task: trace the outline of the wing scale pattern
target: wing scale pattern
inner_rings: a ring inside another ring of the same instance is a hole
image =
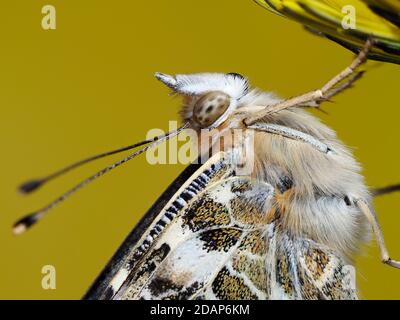
[[[221,152],[213,157],[190,177],[153,219],[134,246],[124,249],[122,264],[117,265],[106,282],[100,279],[91,291],[97,295],[88,294],[85,298],[108,299],[352,299],[357,297],[353,288],[354,275],[342,259],[335,252],[312,241],[290,234],[280,226],[281,207],[277,202],[277,195],[282,196],[282,192],[291,192],[264,182],[254,180],[245,176],[237,176],[231,157]]]

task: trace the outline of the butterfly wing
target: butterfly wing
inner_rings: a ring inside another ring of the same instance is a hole
[[[376,42],[369,58],[400,64],[400,3],[396,0],[386,0],[382,1],[370,0],[355,0],[351,1],[345,0],[284,0],[255,0],[260,5],[273,12],[299,22],[306,26],[309,30],[323,35],[332,40],[353,51],[358,51],[363,45],[368,37],[373,38]],[[356,21],[356,28],[343,28],[342,23],[343,19],[347,14],[341,11],[350,6],[355,9]]]
[[[86,299],[112,299],[116,297],[116,293],[120,291],[121,287],[135,275],[138,268],[143,265],[144,261],[152,256],[157,256],[157,252],[161,255],[162,248],[158,251],[154,249],[155,244],[159,242],[160,236],[165,234],[167,230],[171,230],[170,225],[177,220],[177,215],[180,215],[184,207],[191,198],[195,197],[211,183],[219,180],[222,175],[227,177],[233,172],[228,162],[221,153],[216,155],[206,163],[202,165],[191,165],[177,178],[146,214],[138,225],[129,235],[83,298]]]
[[[349,291],[352,275],[344,270],[345,264],[335,253],[309,240],[291,236],[287,231],[280,227],[280,213],[275,204],[276,189],[268,183],[253,180],[246,176],[237,176],[235,168],[226,153],[219,153],[199,168],[189,168],[153,207],[121,247],[85,297],[87,299],[302,299],[356,298],[354,292]],[[180,190],[170,195],[178,185]]]
[[[264,243],[262,235],[266,225],[268,216],[264,214],[265,209],[271,207],[269,203],[273,196],[273,188],[264,182],[257,183],[246,177],[225,176],[205,188],[201,194],[182,209],[175,220],[168,226],[168,230],[159,238],[153,252],[149,252],[149,256],[136,266],[137,270],[131,279],[125,283],[121,290],[117,295],[118,299],[258,299],[267,298],[261,278],[264,272],[265,250],[261,250]],[[235,270],[241,258],[251,258],[254,264],[259,266],[260,274],[257,269]],[[252,215],[247,215],[249,207]]]
[[[373,12],[385,19],[386,19],[391,22],[395,25],[399,27],[400,27],[400,2],[396,0],[363,0]]]
[[[202,166],[198,164],[192,164],[183,171],[167,189],[157,200],[127,237],[91,286],[83,298],[84,299],[96,300],[101,299],[111,299],[113,296],[113,290],[111,286],[111,283],[116,281],[118,271],[123,270],[125,266],[129,265],[129,262],[132,258],[133,252],[135,252],[137,243],[139,242],[150,226],[168,202],[188,179]]]
[[[266,269],[268,270],[269,288],[269,299],[304,299],[308,300],[312,299],[335,300],[353,300],[357,299],[357,294],[355,282],[355,270],[353,266],[346,263],[345,259],[341,258],[337,253],[327,247],[305,238],[297,237],[291,235],[286,231],[280,229],[279,222],[269,225],[270,230],[267,240],[269,246],[267,256]]]
[[[261,278],[265,272],[263,265],[265,251],[262,233],[267,222],[265,212],[270,206],[269,201],[273,194],[273,188],[265,183],[252,182],[246,177],[237,177],[235,169],[226,154],[220,152],[193,173],[164,206],[156,213],[160,205],[146,215],[144,222],[131,234],[96,281],[84,298],[89,299],[164,299],[178,298],[183,299],[202,298],[230,298],[245,299],[266,297],[262,290],[263,282]],[[247,270],[252,278],[259,277],[258,282],[260,289],[255,290],[256,294],[246,287],[251,285],[247,279],[247,285],[242,278],[236,278],[236,289],[228,292],[218,288],[225,287],[227,279],[227,267],[235,253],[243,251],[245,247],[261,256],[257,259],[259,273],[254,270]],[[216,295],[211,295],[206,289],[212,285]],[[245,214],[250,207],[251,215]]]

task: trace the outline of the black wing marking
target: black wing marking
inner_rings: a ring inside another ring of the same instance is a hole
[[[176,215],[190,199],[203,190],[209,184],[220,179],[220,175],[226,175],[229,169],[227,160],[219,153],[203,165],[191,165],[178,177],[150,209],[139,223],[129,235],[83,298],[86,299],[112,299],[124,282],[128,281],[133,275],[135,267],[146,254],[166,225],[170,223]]]
[[[200,164],[191,164],[179,175],[161,195],[134,228],[129,234],[110,260],[96,279],[82,299],[96,300],[101,299],[110,299],[112,292],[106,292],[107,285],[115,275],[118,270],[126,263],[126,257],[132,247],[138,242],[155,218],[166,204],[178,190],[201,166]]]

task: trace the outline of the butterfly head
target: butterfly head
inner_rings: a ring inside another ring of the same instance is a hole
[[[172,76],[160,73],[156,73],[156,78],[172,89],[176,93],[185,97],[185,105],[182,114],[185,119],[198,128],[216,128],[221,124],[234,112],[238,105],[240,100],[248,91],[248,80],[239,74],[233,73],[223,74],[225,73],[208,73],[181,75]]]

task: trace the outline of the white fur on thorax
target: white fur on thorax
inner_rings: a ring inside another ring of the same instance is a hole
[[[273,123],[285,126],[308,134],[328,145],[335,152],[330,154],[320,152],[308,144],[292,140],[276,135],[260,132],[256,133],[255,143],[256,163],[255,176],[272,184],[277,183],[283,174],[289,174],[294,182],[294,193],[288,202],[287,212],[283,217],[283,222],[286,228],[298,234],[308,236],[339,251],[345,256],[350,256],[359,248],[360,244],[369,238],[369,227],[363,213],[353,205],[347,206],[343,198],[348,197],[350,201],[360,198],[370,200],[369,192],[360,173],[361,168],[354,158],[350,150],[339,141],[334,131],[322,123],[318,119],[302,109],[284,110],[263,120],[267,123]],[[256,102],[246,101],[249,109],[255,105],[264,105],[262,99],[264,95],[259,95]],[[270,104],[270,96],[266,94],[264,103]]]

